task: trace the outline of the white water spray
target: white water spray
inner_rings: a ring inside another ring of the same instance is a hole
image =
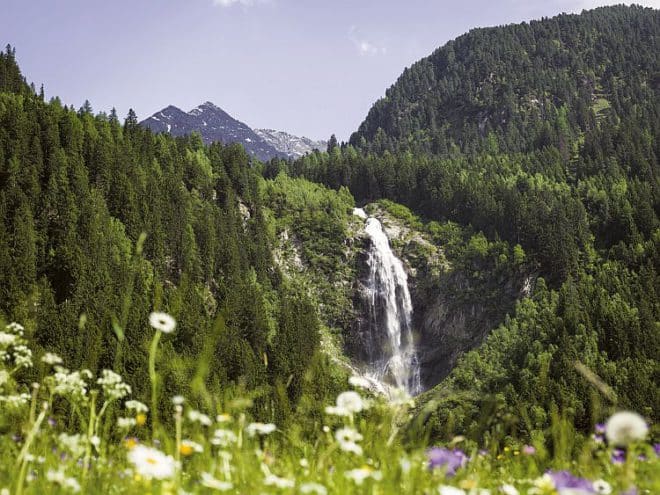
[[[366,339],[366,354],[369,360],[368,373],[381,382],[390,384],[403,389],[411,395],[421,393],[419,361],[415,350],[411,326],[413,309],[407,282],[407,276],[402,263],[391,250],[388,238],[379,220],[375,218],[367,216],[363,209],[355,208],[354,214],[366,220],[365,230],[371,240],[371,246],[368,254],[369,276],[367,283],[367,291],[369,314],[369,332]]]

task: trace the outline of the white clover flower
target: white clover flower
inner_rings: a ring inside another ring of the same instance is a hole
[[[58,442],[61,448],[67,451],[71,454],[74,459],[78,459],[84,455],[86,450],[86,442],[84,438],[79,434],[75,434],[71,435],[65,433],[61,433],[58,437]]]
[[[344,472],[345,477],[350,479],[357,485],[362,485],[365,480],[371,478],[375,480],[379,480],[382,479],[382,473],[368,466],[363,466],[363,467]]]
[[[33,364],[32,359],[32,352],[27,346],[20,344],[22,345],[15,345],[13,348],[13,358],[16,366],[26,368],[32,367]]]
[[[438,487],[438,491],[440,495],[466,495],[466,492],[462,489],[447,485],[442,485]]]
[[[102,377],[97,380],[97,383],[102,386],[102,387],[106,400],[111,400],[120,399],[130,394],[131,392],[131,388],[129,384],[124,383],[122,377],[118,374],[111,370],[105,369],[102,372]]]
[[[50,386],[51,390],[54,395],[60,395],[66,397],[75,402],[86,400],[87,388],[88,384],[85,380],[85,377],[91,378],[91,373],[87,370],[71,372],[65,368],[56,365],[54,375],[47,377],[47,382]]]
[[[351,452],[357,455],[362,455],[363,451],[362,447],[357,442],[361,441],[363,438],[361,434],[355,430],[347,427],[338,429],[335,433],[335,438],[339,444],[341,450],[348,452]]]
[[[128,459],[134,466],[138,474],[146,478],[161,479],[166,479],[173,478],[176,470],[176,464],[173,458],[156,449],[141,445],[137,445],[128,452]]]
[[[188,411],[187,416],[190,421],[198,423],[204,426],[211,426],[212,422],[211,418],[205,414],[193,409]]]
[[[327,488],[319,483],[309,482],[307,483],[300,484],[299,491],[303,494],[327,495]]]
[[[219,491],[227,491],[233,489],[233,485],[231,482],[218,480],[210,474],[202,471],[201,475],[201,485],[207,488],[210,488]]]
[[[351,391],[348,391],[340,393],[336,400],[336,404],[337,408],[343,409],[348,411],[351,413],[356,413],[360,412],[365,409],[365,405],[361,397],[357,392]]]
[[[616,413],[609,418],[605,426],[605,434],[610,444],[617,446],[624,446],[632,442],[644,440],[648,432],[648,426],[643,418],[639,414],[629,411],[622,411]]]
[[[601,495],[610,495],[612,492],[612,488],[610,484],[604,480],[600,479],[593,482],[593,488],[595,493]]]
[[[213,436],[210,441],[214,445],[222,447],[227,447],[238,442],[238,437],[233,431],[224,429],[216,429]]]
[[[349,381],[349,384],[355,387],[360,388],[367,390],[371,389],[371,383],[366,378],[359,376],[351,376],[348,381]]]
[[[500,487],[500,491],[505,495],[519,495],[519,492],[516,488],[516,487],[510,484],[505,484]]]
[[[55,365],[62,364],[63,361],[61,357],[56,354],[49,352],[47,352],[42,356],[41,361],[42,362],[49,365]]]
[[[151,327],[155,329],[164,333],[171,333],[175,330],[176,326],[176,322],[174,318],[168,314],[163,312],[152,312],[149,316],[149,323]]]
[[[178,405],[179,406],[183,405],[185,401],[185,399],[184,397],[180,395],[176,395],[171,398],[172,403],[176,406]]]
[[[400,467],[403,474],[407,474],[411,471],[412,465],[411,461],[404,457],[400,459]]]
[[[61,467],[58,471],[51,469],[46,473],[46,479],[50,482],[61,486],[61,487],[71,491],[75,493],[79,492],[81,488],[78,482],[75,478],[67,477],[63,469]]]
[[[13,323],[8,324],[5,328],[13,333],[14,333],[20,336],[23,336],[24,332],[24,327],[16,322],[11,322]]]
[[[17,409],[26,406],[29,402],[31,398],[30,394],[24,393],[4,396],[0,396],[0,403],[4,403],[8,408]]]
[[[0,347],[2,347],[6,348],[15,343],[18,339],[19,338],[15,335],[10,333],[0,331]]]
[[[129,400],[125,402],[124,406],[127,410],[131,410],[136,412],[137,413],[147,413],[149,410],[148,406],[141,402],[136,400]]]
[[[285,478],[279,477],[273,474],[267,474],[263,481],[266,486],[274,486],[281,489],[292,488],[295,486],[295,481]]]
[[[265,423],[254,422],[256,423],[251,423],[246,427],[246,431],[250,437],[252,437],[258,434],[263,436],[268,435],[272,433],[277,429],[276,425],[271,423],[263,424]]]
[[[129,429],[135,426],[136,426],[137,422],[135,418],[129,417],[119,417],[117,420],[117,424],[118,428],[123,429]]]

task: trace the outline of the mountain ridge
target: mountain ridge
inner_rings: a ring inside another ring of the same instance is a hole
[[[154,132],[166,132],[176,136],[182,136],[198,131],[206,145],[218,140],[224,144],[241,143],[249,154],[264,162],[273,158],[290,159],[298,158],[316,149],[324,150],[327,145],[326,141],[315,141],[306,137],[299,137],[284,131],[269,129],[253,129],[243,122],[235,118],[211,101],[206,101],[187,112],[174,105],[168,105],[140,122],[141,125],[150,129]]]

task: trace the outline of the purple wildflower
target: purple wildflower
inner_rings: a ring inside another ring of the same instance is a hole
[[[601,435],[605,433],[605,424],[603,423],[598,423],[597,425],[596,423],[594,430],[596,434],[601,434]]]
[[[522,453],[525,455],[529,455],[529,456],[537,454],[536,453],[536,448],[533,446],[529,445],[525,445],[522,449]]]
[[[49,426],[54,427],[57,425],[57,422],[55,418],[49,416],[48,421]]]
[[[427,453],[427,457],[429,461],[429,468],[432,469],[445,467],[447,476],[454,476],[457,469],[461,467],[467,463],[467,455],[459,449],[450,450],[445,448],[433,447]]]
[[[626,458],[626,453],[624,450],[620,449],[614,449],[611,456],[611,463],[614,464],[621,464],[625,462]]]
[[[656,455],[656,456],[660,457],[660,443],[655,443],[657,444],[654,444],[653,448]]]
[[[586,479],[577,477],[568,471],[564,470],[565,471],[549,471],[548,474],[552,479],[556,489],[559,491],[563,489],[570,489],[579,490],[588,493],[594,493],[592,482]]]

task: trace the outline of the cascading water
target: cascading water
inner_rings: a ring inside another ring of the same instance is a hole
[[[419,361],[415,350],[411,325],[413,308],[407,282],[407,276],[402,263],[391,250],[388,238],[379,220],[375,218],[367,216],[363,209],[355,208],[354,214],[366,220],[365,230],[372,242],[368,255],[369,276],[365,283],[369,322],[368,330],[364,336],[365,352],[368,363],[367,374],[382,383],[387,383],[406,390],[410,395],[419,394],[421,390]]]

